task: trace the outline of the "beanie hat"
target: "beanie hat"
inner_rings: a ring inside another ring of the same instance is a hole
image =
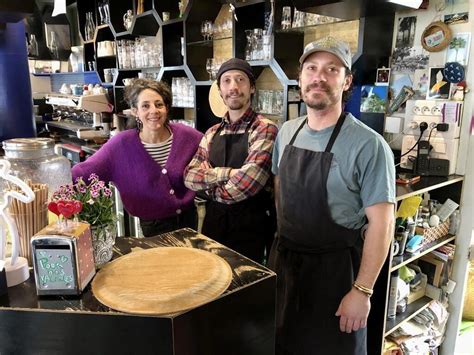
[[[255,82],[255,78],[251,67],[248,62],[239,58],[232,58],[223,63],[220,67],[217,74],[217,82],[220,83],[220,79],[222,75],[226,72],[230,70],[238,70],[244,72],[248,77],[250,81],[251,82]]]

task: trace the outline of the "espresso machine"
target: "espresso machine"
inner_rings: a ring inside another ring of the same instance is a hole
[[[54,93],[46,95],[46,103],[52,105],[53,109],[53,120],[46,122],[46,127],[50,135],[55,138],[58,142],[56,146],[56,152],[65,156],[71,161],[72,165],[84,160],[96,150],[109,138],[112,119],[113,106],[110,102],[106,94],[98,94],[78,96],[72,95]]]
[[[72,131],[77,138],[85,140],[91,140],[103,138],[108,138],[110,131],[110,123],[113,110],[113,106],[109,101],[106,94],[99,94],[80,96],[57,94],[46,95],[46,103],[53,106],[53,120],[47,123],[48,129],[52,132],[57,132],[68,131],[69,135]]]

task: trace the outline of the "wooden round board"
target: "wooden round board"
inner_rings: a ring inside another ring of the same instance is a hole
[[[226,113],[227,112],[227,108],[223,101],[221,95],[220,97],[219,90],[217,85],[217,81],[214,81],[211,86],[209,93],[209,101],[210,107],[213,113],[216,117],[223,117]]]
[[[229,285],[232,279],[232,271],[228,263],[222,258],[209,252],[197,249],[180,247],[160,247],[151,249],[137,251],[123,256],[108,264],[99,271],[92,282],[92,290],[95,297],[102,303],[111,308],[122,312],[155,315],[166,315],[188,310],[209,302],[223,293]]]

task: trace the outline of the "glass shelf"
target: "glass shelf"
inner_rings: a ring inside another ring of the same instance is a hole
[[[207,40],[191,42],[187,43],[188,46],[199,46],[208,47],[212,47],[214,42],[223,40],[232,39],[231,35],[227,37],[223,37],[215,38],[211,40]]]
[[[303,33],[307,30],[315,28],[326,25],[329,25],[341,23],[353,21],[354,20],[346,20],[342,19],[338,21],[337,21],[322,23],[317,24],[291,28],[287,29],[279,29],[274,32],[279,33],[299,33],[299,34]]]

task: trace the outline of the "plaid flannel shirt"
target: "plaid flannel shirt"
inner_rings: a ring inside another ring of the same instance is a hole
[[[196,191],[205,191],[212,200],[227,204],[232,204],[246,199],[258,193],[267,183],[271,174],[271,163],[273,146],[278,130],[276,124],[260,115],[256,114],[250,107],[237,122],[231,123],[227,113],[222,123],[215,125],[208,130],[202,139],[195,155],[185,170],[184,175],[185,185],[190,189]],[[249,135],[249,144],[248,155],[243,164],[236,174],[230,177],[231,167],[214,167],[210,169],[203,169],[200,164],[205,161],[209,162],[209,154],[212,144],[212,140],[220,125],[224,124],[219,135],[236,134],[243,134],[249,122],[256,116],[248,131]]]

